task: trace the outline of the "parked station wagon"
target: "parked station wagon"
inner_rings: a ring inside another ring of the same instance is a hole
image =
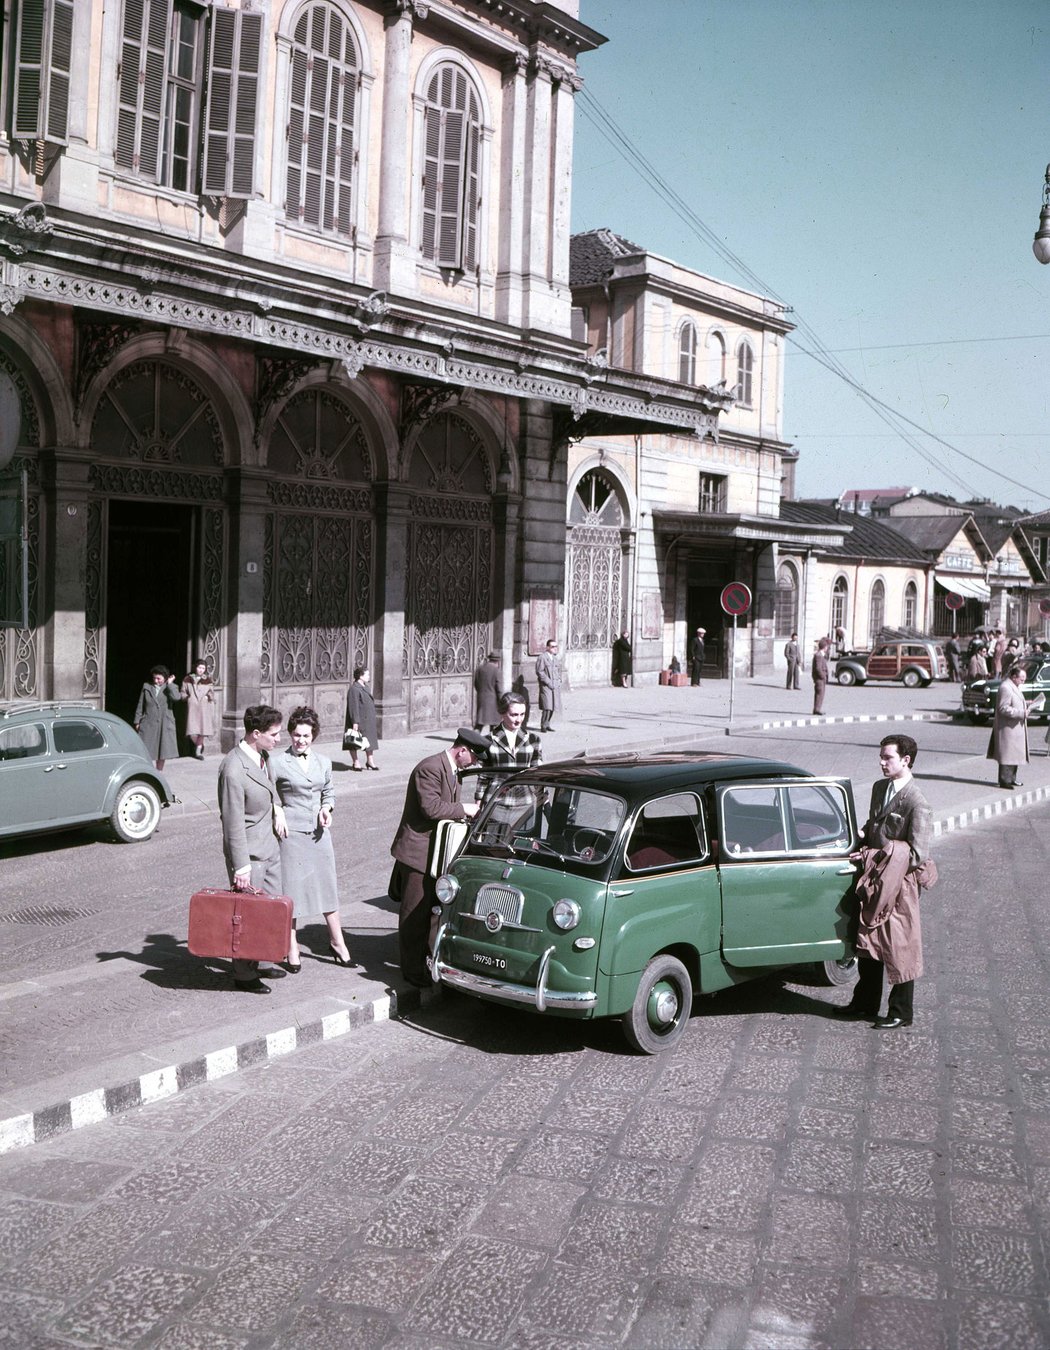
[[[935,679],[948,679],[947,659],[941,643],[919,638],[881,642],[871,651],[850,651],[842,653],[836,660],[834,674],[836,681],[842,685],[863,684],[869,680],[888,680],[897,681],[910,688],[927,685]]]
[[[157,827],[163,807],[176,800],[168,780],[153,765],[137,732],[119,717],[84,704],[61,702],[46,704],[15,702],[0,705],[0,838],[64,829],[106,821],[121,842],[138,842],[149,838]]]
[[[432,978],[480,998],[566,1018],[621,1017],[629,1044],[646,1054],[672,1047],[686,1028],[695,994],[708,994],[798,963],[820,963],[829,981],[842,984],[853,978],[854,955],[849,942],[849,905],[856,869],[849,856],[857,845],[856,814],[849,780],[814,776],[789,764],[723,753],[675,753],[613,756],[537,767],[509,778],[471,827],[443,822],[438,847],[470,830],[461,852],[436,881],[442,912],[432,954]]]

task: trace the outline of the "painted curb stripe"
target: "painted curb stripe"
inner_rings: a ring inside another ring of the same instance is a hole
[[[113,1087],[96,1089],[34,1112],[0,1120],[0,1154],[40,1142],[152,1102],[161,1101],[189,1087],[216,1080],[243,1069],[287,1055],[299,1047],[334,1039],[368,1023],[389,1020],[420,1005],[419,990],[410,990],[398,995],[394,993],[379,995],[369,1003],[345,1009],[303,1025],[292,1026],[234,1046],[226,1047],[189,1061],[146,1073],[131,1081]]]

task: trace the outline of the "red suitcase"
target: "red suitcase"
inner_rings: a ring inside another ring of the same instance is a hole
[[[205,888],[193,895],[190,901],[188,943],[189,952],[198,956],[281,962],[287,958],[292,928],[293,904],[289,898],[268,896],[258,891],[239,891]]]
[[[689,681],[689,677],[684,673],[671,674],[670,683],[672,687],[685,687]]]

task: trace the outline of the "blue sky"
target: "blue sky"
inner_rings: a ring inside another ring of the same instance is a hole
[[[839,379],[800,351],[802,335],[788,348],[784,432],[799,450],[798,493],[827,496],[847,488],[911,485],[964,498],[975,495],[1037,511],[1050,506],[1050,266],[1039,266],[1031,252],[1050,149],[1050,6],[1030,0],[909,0],[581,0],[581,18],[610,41],[580,61],[586,92],[577,99],[573,230],[606,226],[648,248],[706,273],[754,288],[632,171],[586,113],[591,95],[714,234],[806,323],[863,387],[955,448],[915,435],[924,459]]]

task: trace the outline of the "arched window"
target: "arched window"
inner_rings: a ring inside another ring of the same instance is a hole
[[[873,645],[877,642],[885,621],[885,585],[881,579],[877,579],[872,585],[869,601],[869,645]]]
[[[679,355],[678,378],[680,382],[692,385],[696,383],[696,366],[697,336],[695,327],[691,322],[687,322],[682,325],[679,337]]]
[[[726,360],[727,353],[725,341],[719,332],[713,331],[707,337],[707,363],[708,367],[707,382],[712,387],[727,380]]]
[[[746,406],[751,406],[753,389],[753,352],[749,342],[743,341],[739,344],[737,351],[737,402]]]
[[[627,517],[613,478],[598,468],[583,474],[569,503],[568,614],[568,654],[575,676],[583,682],[607,681],[613,642],[623,626],[623,552],[622,529]]]
[[[477,266],[480,177],[480,114],[477,93],[464,71],[454,64],[440,65],[428,84],[424,114],[424,161],[422,181],[422,216],[421,253],[440,267],[459,270],[472,270]]]
[[[841,576],[835,580],[832,595],[832,605],[831,622],[832,634],[839,628],[846,629],[848,612],[848,584],[845,578]]]
[[[783,561],[778,568],[777,579],[775,621],[777,638],[789,639],[797,629],[799,585],[797,571],[789,564]]]
[[[349,236],[353,227],[353,172],[355,160],[355,127],[359,85],[360,63],[353,36],[345,17],[331,4],[317,3],[305,10],[296,26],[290,50],[290,84],[287,141],[286,215],[292,220],[327,231]]]
[[[906,585],[904,592],[903,615],[903,627],[914,630],[917,626],[917,612],[918,596],[917,587],[914,581],[909,581]]]

